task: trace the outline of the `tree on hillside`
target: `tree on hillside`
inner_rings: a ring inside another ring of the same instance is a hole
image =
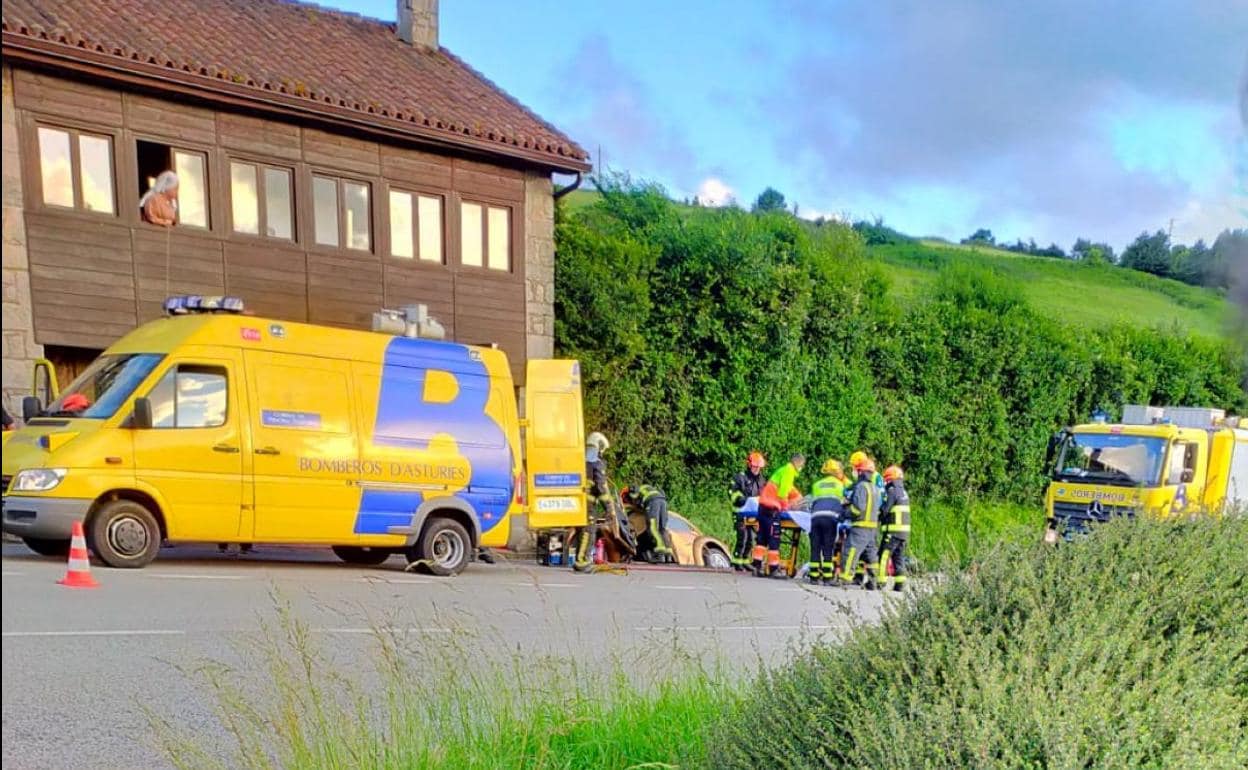
[[[1176,278],[1190,284],[1214,288],[1228,288],[1232,285],[1233,265],[1244,265],[1248,249],[1248,230],[1223,230],[1210,248],[1202,239],[1190,247],[1176,246],[1172,251],[1173,268]]]
[[[1094,264],[1103,263],[1113,263],[1115,259],[1115,253],[1113,247],[1106,243],[1100,242],[1095,243],[1085,238],[1079,237],[1071,248],[1070,259]]]
[[[1051,243],[1048,247],[1034,251],[1036,255],[1063,259],[1067,256],[1062,248],[1055,243]]]
[[[1151,235],[1146,232],[1142,233],[1124,250],[1121,262],[1122,266],[1164,277],[1172,277],[1171,253],[1169,236],[1164,230],[1159,230]]]
[[[993,246],[996,242],[991,230],[984,228],[979,228],[970,236],[962,240],[961,243],[971,245],[984,245]]]
[[[787,210],[787,203],[783,194],[771,187],[767,187],[758,197],[754,203],[752,210],[756,212],[760,212],[783,211]]]
[[[913,239],[886,225],[882,217],[876,217],[873,222],[862,220],[855,222],[852,228],[861,235],[867,245],[899,244],[909,242]]]

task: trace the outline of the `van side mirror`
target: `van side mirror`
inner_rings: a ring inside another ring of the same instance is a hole
[[[25,396],[22,400],[21,405],[23,422],[28,422],[39,414],[42,409],[42,405],[38,397],[34,396]]]
[[[130,422],[130,427],[134,429],[141,430],[151,429],[153,426],[153,416],[151,403],[149,399],[145,397],[135,398],[133,410]]]

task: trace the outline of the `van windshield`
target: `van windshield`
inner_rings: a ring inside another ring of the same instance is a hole
[[[1055,477],[1062,480],[1079,480],[1095,483],[1125,486],[1154,486],[1160,483],[1166,446],[1164,438],[1115,434],[1087,433],[1070,433],[1065,437],[1054,473]]]
[[[43,414],[51,416],[103,419],[112,417],[138,386],[153,370],[163,358],[163,354],[118,354],[100,356],[63,391],[59,399],[47,408]]]

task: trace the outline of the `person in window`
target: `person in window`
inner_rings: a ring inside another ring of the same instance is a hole
[[[143,219],[152,224],[168,227],[176,225],[177,215],[178,180],[176,173],[168,169],[160,174],[151,188],[142,197],[139,203]]]

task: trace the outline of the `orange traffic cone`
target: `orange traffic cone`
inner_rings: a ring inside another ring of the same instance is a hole
[[[74,522],[72,530],[72,538],[68,561],[68,567],[65,577],[57,582],[61,585],[76,588],[95,588],[99,585],[90,574],[90,568],[83,527],[81,522]]]

